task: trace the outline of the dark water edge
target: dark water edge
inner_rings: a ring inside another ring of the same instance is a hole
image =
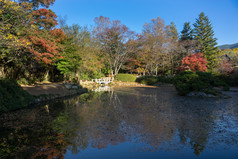
[[[206,158],[225,158],[238,159],[238,92],[227,92],[231,99],[183,97],[177,95],[173,87],[147,88],[137,88],[116,88],[108,92],[97,92],[85,94],[61,101],[56,101],[41,107],[37,107],[30,109],[24,109],[5,114],[0,116],[0,158],[104,158]]]

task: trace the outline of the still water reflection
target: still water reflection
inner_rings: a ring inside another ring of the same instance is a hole
[[[45,106],[32,109],[21,110],[6,114],[0,116],[0,158],[234,158],[238,159],[238,112],[237,93],[229,93],[234,98],[226,99],[209,99],[181,97],[176,95],[176,91],[171,87],[162,87],[160,88],[116,88],[107,92],[95,92],[83,95],[67,100],[54,102]]]

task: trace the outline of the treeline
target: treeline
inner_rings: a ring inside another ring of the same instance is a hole
[[[0,50],[0,77],[4,77],[16,79],[23,83],[32,83],[45,80],[56,81],[86,79],[98,78],[109,75],[115,76],[119,73],[130,73],[142,75],[173,75],[182,70],[216,71],[222,73],[230,73],[237,64],[238,50],[221,51],[216,47],[217,43],[211,23],[206,15],[202,12],[196,20],[192,27],[189,22],[185,22],[183,29],[180,34],[176,29],[176,25],[172,22],[167,26],[164,20],[159,17],[150,21],[143,26],[142,33],[136,33],[117,20],[111,20],[106,17],[96,17],[94,21],[95,25],[92,29],[84,26],[75,25],[69,26],[63,19],[57,20],[57,16],[52,10],[48,9],[50,5],[53,5],[55,0],[20,0],[17,2],[9,0],[0,0],[0,41],[1,45]]]

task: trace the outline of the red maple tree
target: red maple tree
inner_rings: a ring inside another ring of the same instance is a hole
[[[181,63],[183,64],[181,66],[176,69],[179,71],[190,70],[195,72],[198,71],[206,72],[207,70],[207,66],[206,66],[208,62],[207,62],[206,58],[205,58],[203,53],[197,53],[190,55],[182,59]]]
[[[227,60],[222,60],[222,62],[221,60],[217,66],[218,69],[220,73],[225,74],[231,74],[231,73],[234,69],[234,68],[231,63]]]
[[[51,29],[57,25],[58,25],[58,23],[56,19],[57,17],[55,13],[52,10],[48,9],[42,8],[37,10],[36,10],[32,12],[33,16],[33,19],[32,24],[34,24],[38,25],[40,29],[50,30]]]
[[[64,41],[66,37],[65,34],[62,29],[54,28],[58,23],[56,19],[57,17],[54,12],[49,9],[41,8],[42,9],[34,10],[32,13],[32,20],[31,24],[35,26],[36,27],[32,27],[29,31],[28,36],[27,38],[30,44],[28,47],[28,51],[32,54],[37,61],[43,64],[52,64],[58,60],[60,58],[62,58],[63,47],[62,46],[62,41]]]
[[[49,64],[50,64],[54,63],[57,59],[62,58],[61,53],[63,52],[63,48],[60,43],[63,39],[64,41],[65,36],[64,32],[60,29],[55,29],[50,31],[50,34],[40,31],[38,31],[38,34],[32,35],[29,36],[29,41],[30,41],[32,45],[30,45],[29,50],[34,56],[36,60],[42,63]]]

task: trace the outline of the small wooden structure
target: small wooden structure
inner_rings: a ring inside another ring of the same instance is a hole
[[[113,78],[103,78],[101,79],[93,79],[92,81],[97,83],[100,84],[105,84],[106,85],[113,82]]]

